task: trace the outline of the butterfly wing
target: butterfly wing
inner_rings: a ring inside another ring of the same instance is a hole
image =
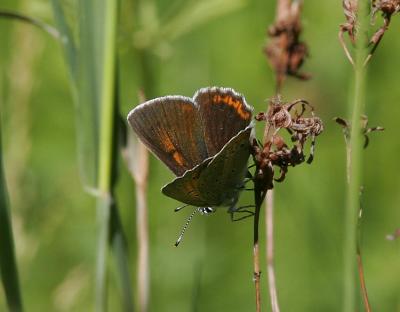
[[[250,137],[253,126],[249,125],[246,129],[241,131],[228,142],[219,153],[214,156],[207,159],[202,163],[191,170],[187,171],[184,175],[175,179],[175,180],[163,187],[162,192],[167,196],[175,199],[184,203],[200,207],[228,205],[234,204],[237,198],[239,190],[247,170],[247,163],[250,153]]]
[[[166,185],[162,188],[162,193],[167,196],[177,200],[183,203],[191,205],[198,207],[205,207],[210,205],[203,196],[202,190],[206,187],[204,185],[200,185],[203,183],[201,177],[206,169],[212,158],[208,158],[202,163],[195,167],[190,170],[186,171],[183,176],[178,177],[170,183]]]
[[[186,171],[201,163],[207,156],[207,152],[203,137],[202,128],[198,112],[198,107],[190,98],[178,96],[167,96],[148,101],[138,106],[131,111],[128,116],[128,121],[133,129],[144,144],[162,161],[179,177]]]
[[[206,189],[200,189],[206,202],[214,203],[215,206],[231,206],[236,203],[240,189],[243,185],[244,178],[247,172],[247,165],[250,154],[250,138],[252,134],[253,125],[251,124],[246,129],[241,131],[235,136],[223,147],[221,151],[216,154],[208,165],[199,182],[200,186],[206,186]]]
[[[243,96],[229,88],[212,87],[200,89],[195,95],[193,100],[199,107],[200,116],[204,135],[204,139],[209,156],[213,156],[221,150],[228,141],[249,125],[251,121],[253,108],[247,104]]]

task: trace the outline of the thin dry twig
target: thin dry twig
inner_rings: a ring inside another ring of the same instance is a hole
[[[274,230],[273,226],[274,214],[274,201],[273,194],[272,190],[267,192],[266,201],[266,214],[265,218],[266,226],[267,248],[266,247],[267,253],[267,265],[268,273],[269,295],[270,293],[272,312],[279,312],[280,310],[279,306],[277,293],[275,272],[274,265]]]
[[[148,175],[148,151],[141,141],[138,140],[131,131],[128,131],[128,139],[127,146],[123,154],[136,186],[136,216],[138,245],[137,282],[139,309],[139,311],[144,312],[148,311],[149,293],[149,280],[150,276],[149,265],[149,237],[148,220],[147,197]],[[139,93],[139,99],[140,103],[146,102],[143,93]]]

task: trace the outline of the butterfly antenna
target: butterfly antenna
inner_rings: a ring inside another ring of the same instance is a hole
[[[195,215],[198,210],[196,209],[195,209],[188,218],[180,233],[180,234],[176,242],[175,243],[175,247],[177,247],[179,245],[183,238],[184,234],[188,227],[194,215]]]
[[[186,205],[180,206],[174,209],[174,212],[177,212],[184,208],[191,205],[187,204]]]

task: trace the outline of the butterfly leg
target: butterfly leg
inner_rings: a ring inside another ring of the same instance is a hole
[[[239,211],[236,211],[231,213],[231,221],[236,222],[236,221],[240,221],[247,218],[252,217],[253,217],[255,213],[249,210],[243,210]],[[246,213],[245,215],[237,218],[235,217],[234,213]]]
[[[256,206],[254,205],[245,205],[247,206],[243,206],[236,208],[233,206],[229,208],[228,213],[230,213],[231,221],[239,221],[244,219],[250,217],[254,216],[254,212],[246,208],[253,208]],[[238,218],[235,218],[235,213],[243,213],[247,214]]]

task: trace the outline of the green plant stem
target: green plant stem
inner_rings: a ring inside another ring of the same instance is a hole
[[[103,4],[104,23],[102,43],[100,57],[100,67],[102,70],[100,84],[101,88],[100,101],[100,119],[99,154],[98,183],[99,195],[97,207],[98,221],[99,230],[96,275],[96,288],[95,305],[96,311],[107,311],[107,289],[106,285],[107,251],[110,228],[110,211],[112,202],[111,191],[113,161],[112,157],[113,153],[114,124],[115,104],[114,96],[115,86],[115,69],[116,51],[115,47],[117,7],[117,1],[104,1]]]
[[[16,261],[14,243],[11,220],[9,211],[8,198],[5,176],[3,168],[3,163],[1,145],[1,130],[0,133],[0,274],[3,285],[8,307],[10,311],[17,312],[23,311],[22,299],[21,294],[18,277],[18,271]]]
[[[344,291],[345,305],[344,311],[354,311],[355,305],[356,290],[355,275],[356,236],[357,222],[357,218],[359,203],[359,192],[361,184],[362,149],[362,145],[360,123],[360,117],[363,110],[364,94],[364,82],[365,76],[363,68],[357,67],[355,75],[355,81],[352,118],[352,125],[350,143],[350,154],[348,167],[349,169],[349,181],[347,195],[345,231],[345,263],[344,278],[345,284]]]
[[[347,194],[345,220],[345,234],[344,255],[345,259],[344,274],[344,312],[352,312],[356,310],[357,283],[356,282],[357,228],[359,205],[359,196],[361,184],[362,166],[362,136],[360,120],[362,114],[364,110],[366,70],[363,64],[367,54],[365,38],[365,30],[368,22],[367,7],[367,3],[360,2],[358,15],[359,19],[359,26],[356,50],[356,56],[354,69],[355,73],[354,78],[354,86],[352,103],[349,103],[352,109],[351,116],[351,132],[349,144],[349,157],[348,161],[349,179]]]

